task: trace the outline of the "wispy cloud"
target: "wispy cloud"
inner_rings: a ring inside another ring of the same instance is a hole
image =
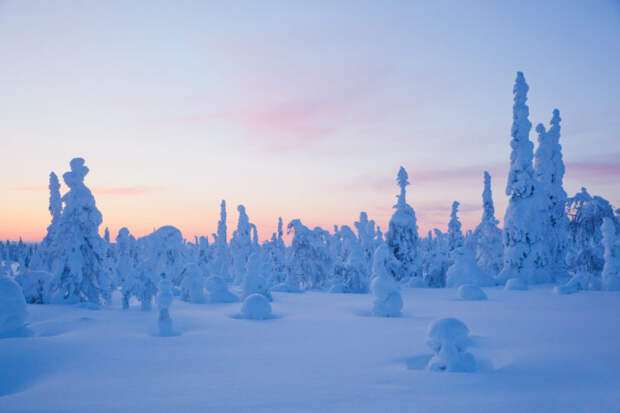
[[[139,195],[147,193],[157,192],[166,189],[163,187],[155,186],[137,185],[139,186],[115,187],[94,187],[90,190],[96,195],[115,195],[128,196]],[[11,190],[17,191],[40,192],[45,192],[49,191],[48,186],[20,186],[11,188]]]

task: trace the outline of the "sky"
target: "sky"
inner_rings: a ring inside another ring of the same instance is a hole
[[[530,88],[531,140],[536,141],[535,124],[548,124],[554,108],[561,109],[563,154],[566,165],[565,188],[570,197],[583,187],[620,206],[620,1],[326,1],[26,1],[0,1],[0,185],[0,239],[40,240],[49,224],[47,183],[51,170],[62,176],[73,157],[82,156],[91,170],[85,181],[92,191],[112,239],[123,225],[138,237],[166,224],[178,227],[187,239],[216,232],[220,201],[227,200],[229,233],[236,227],[238,205],[243,203],[262,240],[271,236],[280,215],[286,223],[297,217],[308,226],[352,225],[363,210],[386,231],[398,190],[395,180],[399,165],[409,172],[408,201],[416,211],[420,233],[436,227],[446,231],[452,200],[460,201],[463,229],[473,229],[480,220],[483,170],[491,172],[497,217],[501,220],[508,200],[504,193],[509,165],[513,83],[517,71],[523,71]]]

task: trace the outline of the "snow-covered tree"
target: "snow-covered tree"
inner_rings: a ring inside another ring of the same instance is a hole
[[[258,252],[254,252],[248,257],[246,268],[246,272],[242,286],[242,300],[253,294],[262,294],[269,300],[273,300],[266,280],[263,273],[263,267],[260,254]]]
[[[526,104],[528,87],[522,72],[518,72],[513,91],[514,95],[512,135],[511,146],[510,168],[506,190],[506,194],[511,197],[505,214],[503,235],[504,247],[504,266],[499,275],[499,279],[504,282],[512,278],[518,278],[525,282],[534,283],[547,282],[552,280],[552,273],[548,266],[550,260],[546,240],[545,229],[543,219],[546,212],[546,203],[544,197],[544,193],[535,177],[532,164],[533,156],[533,144],[528,137],[532,126],[529,120],[529,109]]]
[[[567,275],[566,258],[568,239],[568,218],[566,212],[567,195],[563,188],[563,178],[565,169],[562,157],[561,146],[559,142],[560,134],[560,115],[558,109],[554,109],[550,128],[548,132],[543,125],[539,124],[536,129],[539,135],[538,142],[538,147],[535,154],[534,162],[536,177],[541,184],[546,196],[548,210],[545,218],[546,234],[547,238],[546,242],[549,250],[550,269],[555,277]]]
[[[340,233],[342,234],[344,255],[343,266],[342,281],[344,288],[343,292],[354,293],[367,293],[369,285],[369,269],[364,255],[364,251],[357,238],[351,229],[346,225],[341,227]]]
[[[159,331],[161,336],[168,336],[173,335],[172,322],[169,312],[169,308],[173,300],[172,284],[170,280],[164,277],[160,281],[158,287],[159,292],[157,298],[157,303],[159,315],[158,320]]]
[[[367,212],[361,212],[360,214],[359,221],[355,222],[354,224],[357,230],[360,245],[363,251],[363,255],[369,271],[370,271],[372,263],[372,258],[375,250],[378,245],[376,239],[377,235],[375,229],[375,224],[374,220],[368,220]]]
[[[4,275],[0,275],[0,337],[7,337],[20,336],[24,335],[25,331],[27,316],[27,305],[21,287],[12,279]]]
[[[602,272],[602,289],[611,291],[620,290],[620,244],[616,230],[616,226],[612,218],[604,218],[601,228],[603,236],[602,240],[604,247],[604,259],[605,263]]]
[[[264,261],[269,270],[270,278],[268,281],[270,285],[276,285],[284,282],[286,278],[285,257],[286,248],[283,239],[283,225],[282,218],[278,218],[278,228],[277,233],[273,233],[271,240],[264,244],[263,249]]]
[[[214,234],[215,242],[215,248],[213,265],[210,271],[211,273],[220,277],[225,280],[228,280],[231,275],[230,273],[231,259],[230,252],[228,247],[227,238],[226,211],[226,204],[225,200],[221,200],[220,219],[218,223],[217,235]]]
[[[408,176],[406,170],[401,166],[397,175],[397,182],[400,188],[400,193],[397,197],[397,202],[394,206],[395,211],[389,223],[389,230],[387,234],[387,243],[392,253],[397,259],[399,266],[392,271],[393,277],[398,280],[414,277],[422,277],[421,270],[421,264],[417,253],[418,235],[418,231],[416,217],[414,209],[406,202],[406,186],[409,185]]]
[[[49,189],[50,193],[49,202],[49,211],[52,218],[51,222],[47,229],[47,233],[40,245],[44,248],[49,248],[52,244],[57,234],[62,212],[62,201],[60,193],[60,184],[57,175],[53,172],[51,172],[49,178]]]
[[[604,218],[614,218],[614,212],[610,203],[605,199],[599,196],[591,196],[583,187],[581,191],[567,200],[570,217],[569,224],[569,250],[567,256],[567,261],[570,271],[576,273],[585,272],[594,275],[592,289],[600,289],[600,277],[604,264],[601,226]]]
[[[375,298],[372,311],[374,315],[384,317],[396,317],[400,316],[403,304],[400,292],[400,288],[389,271],[390,264],[394,258],[389,248],[386,244],[382,244],[376,249],[373,260],[371,290]]]
[[[118,284],[121,286],[134,270],[136,265],[135,239],[126,227],[122,227],[119,231],[116,238],[116,246],[115,244],[116,251],[115,255],[116,263],[116,276]]]
[[[483,206],[483,212],[480,224],[476,228],[474,234],[476,250],[476,261],[482,270],[495,277],[501,271],[503,264],[503,254],[502,233],[497,224],[500,222],[495,218],[494,211],[494,206],[491,188],[491,175],[486,171],[484,171],[484,189],[482,194]]]
[[[58,224],[57,233],[53,240],[51,249],[56,255],[54,287],[54,302],[65,303],[88,302],[94,304],[99,304],[102,298],[108,300],[110,296],[110,276],[105,265],[105,241],[99,236],[98,229],[103,217],[97,208],[91,192],[84,184],[84,179],[89,170],[84,164],[84,158],[74,158],[70,163],[71,171],[64,173],[63,178],[69,190],[62,199],[64,206],[62,214]]]
[[[230,245],[230,250],[232,257],[232,274],[234,283],[239,284],[243,281],[246,271],[246,266],[248,258],[252,252],[251,225],[244,206],[239,204],[238,209],[239,215],[237,227],[233,234]]]
[[[454,251],[454,250],[463,246],[464,244],[464,239],[463,234],[461,230],[461,224],[458,215],[458,208],[460,204],[457,200],[452,203],[450,219],[448,226],[448,247],[450,252]]]
[[[287,258],[287,277],[286,284],[292,287],[297,287],[301,284],[306,288],[325,288],[333,272],[333,260],[330,251],[328,241],[329,234],[325,231],[317,227],[313,231],[303,225],[299,219],[294,219],[287,226],[289,233],[294,232],[292,243]]]
[[[424,283],[426,286],[436,288],[445,287],[447,270],[451,264],[450,255],[448,249],[448,244],[447,235],[442,233],[439,229],[436,228],[434,238],[429,234],[428,240],[429,244],[428,249],[423,258],[423,269]]]
[[[204,286],[205,278],[200,267],[195,263],[189,263],[184,270],[183,276],[183,280],[181,284],[181,300],[194,303],[205,303]]]
[[[471,345],[471,340],[469,336],[469,330],[463,322],[454,318],[445,318],[432,322],[429,326],[427,333],[427,343],[435,354],[429,362],[427,366],[427,370],[438,372],[473,372],[476,368],[476,363],[472,354],[466,351],[467,347]]]

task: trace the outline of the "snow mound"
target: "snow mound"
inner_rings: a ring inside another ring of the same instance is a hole
[[[479,301],[480,300],[488,300],[486,293],[479,287],[475,285],[468,284],[464,284],[459,287],[458,292],[460,297],[465,300]]]
[[[446,275],[446,287],[459,287],[460,285],[467,284],[481,286],[490,286],[495,285],[495,282],[491,276],[483,271],[477,264],[472,251],[467,247],[460,247],[454,251],[453,256],[454,262],[448,269]]]
[[[183,278],[181,284],[181,299],[184,301],[194,303],[204,303],[205,299],[204,294],[204,277],[200,268],[196,263],[189,263],[183,272]]]
[[[5,337],[20,336],[24,335],[27,316],[27,308],[25,299],[20,286],[14,281],[8,277],[0,276],[0,337]]]
[[[241,311],[241,318],[247,319],[258,320],[263,320],[268,319],[273,317],[272,314],[271,306],[268,299],[264,295],[260,294],[251,294],[244,300]]]
[[[15,280],[21,287],[27,303],[36,304],[41,304],[49,302],[49,292],[53,278],[51,273],[44,271],[38,271],[26,270],[17,276]]]
[[[472,354],[465,351],[471,343],[469,335],[469,330],[463,322],[454,318],[445,318],[432,322],[429,326],[427,332],[427,344],[435,354],[428,364],[427,369],[431,371],[442,372],[446,371],[451,372],[473,372],[476,368],[476,363]]]
[[[512,278],[508,280],[507,281],[504,289],[507,290],[528,290],[528,287],[526,283],[520,278]]]
[[[207,293],[207,301],[211,303],[227,303],[236,302],[240,300],[236,295],[229,291],[226,282],[220,276],[214,275],[207,278],[206,283]]]

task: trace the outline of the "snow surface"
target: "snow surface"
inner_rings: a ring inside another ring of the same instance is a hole
[[[460,298],[467,300],[487,300],[488,298],[484,291],[479,287],[475,285],[467,284],[459,286],[458,291]]]
[[[274,293],[273,311],[282,317],[262,322],[231,319],[239,310],[240,304],[191,304],[175,299],[170,309],[178,336],[157,337],[157,312],[141,312],[136,300],[128,312],[122,310],[120,294],[114,294],[112,307],[96,311],[65,305],[28,305],[31,338],[0,338],[0,412],[249,412],[427,412],[436,411],[483,412],[617,412],[620,407],[620,329],[620,292],[585,291],[571,295],[555,295],[549,285],[534,286],[528,291],[506,291],[499,287],[486,288],[489,300],[475,302],[455,300],[455,289],[401,289],[405,303],[402,318],[368,317],[373,296],[353,294],[340,295],[311,292],[303,294]],[[471,330],[472,345],[468,349],[480,363],[487,361],[491,367],[471,373],[436,373],[424,370],[433,353],[426,345],[427,326],[434,320],[453,316],[463,321]]]

